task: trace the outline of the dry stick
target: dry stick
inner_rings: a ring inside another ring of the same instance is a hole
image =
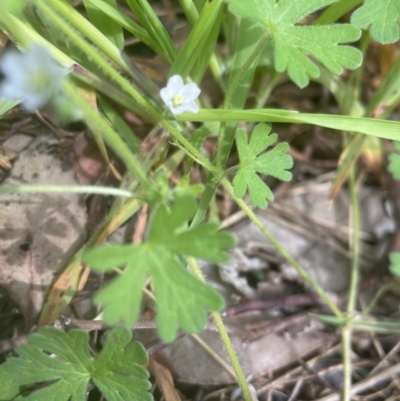
[[[400,374],[400,363],[394,366],[383,371],[352,386],[350,392],[350,396],[353,396],[365,391],[372,387],[373,387],[390,378],[395,377]],[[340,401],[340,394],[333,394],[328,396],[321,398],[315,401]]]
[[[392,357],[397,354],[400,349],[400,340],[389,352],[372,370],[369,374],[369,376],[373,374],[382,369],[383,366],[388,363],[388,360]]]

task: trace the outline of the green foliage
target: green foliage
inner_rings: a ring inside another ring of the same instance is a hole
[[[400,36],[399,30],[400,18],[400,2],[397,0],[366,0],[364,4],[353,13],[351,19],[351,23],[359,28],[363,29],[370,26],[370,34],[373,39],[381,43],[393,43],[399,40]]]
[[[333,3],[338,0],[300,0],[293,2],[293,0],[251,0],[246,1],[238,0],[225,0],[228,4],[231,12],[243,18],[249,18],[261,23],[272,38],[275,49],[275,57],[274,61],[275,69],[279,72],[287,71],[290,78],[300,87],[305,87],[309,82],[309,77],[317,78],[320,73],[318,66],[307,56],[311,56],[320,62],[333,73],[340,74],[344,68],[354,69],[361,65],[362,55],[358,49],[339,44],[353,42],[360,38],[360,30],[350,24],[339,24],[319,26],[301,26],[296,24],[311,13],[321,8]]]
[[[0,5],[0,9],[1,9],[15,15],[18,15],[22,13],[24,8],[27,4],[29,0],[2,0]]]
[[[152,387],[148,379],[149,373],[140,366],[146,364],[148,360],[146,352],[141,344],[137,342],[130,342],[132,337],[131,332],[123,327],[114,328],[109,334],[103,348],[95,359],[90,356],[88,342],[89,338],[87,333],[79,330],[72,330],[67,333],[52,327],[47,327],[29,336],[27,344],[15,348],[20,358],[10,358],[2,367],[25,394],[16,397],[16,400],[47,401],[53,400],[64,401],[82,401],[86,399],[87,387],[90,380],[98,387],[108,401],[122,401],[130,399],[139,399],[145,401],[152,401],[152,396],[147,391]],[[3,378],[0,373],[0,383]],[[3,391],[0,397],[4,396]]]
[[[124,46],[124,36],[123,32],[122,27],[111,18],[101,9],[101,4],[99,7],[93,6],[91,2],[87,0],[83,0],[83,3],[88,14],[90,20],[95,27],[101,32],[120,50],[122,50]],[[116,0],[104,0],[104,4],[105,3],[117,9],[117,5]]]
[[[398,252],[391,252],[389,256],[390,261],[389,270],[394,274],[398,276],[400,276],[400,253]]]
[[[19,386],[14,382],[13,377],[6,372],[3,368],[4,367],[0,366],[0,401],[8,401],[13,399],[19,392]]]
[[[261,154],[265,149],[277,141],[277,134],[270,135],[271,126],[264,124],[259,124],[254,129],[251,135],[250,142],[247,141],[247,135],[245,131],[238,129],[236,136],[236,141],[240,162],[240,167],[233,181],[234,189],[234,195],[239,198],[243,197],[248,186],[251,202],[257,207],[264,208],[268,205],[266,199],[272,201],[274,198],[273,193],[257,174],[258,173],[269,175],[284,181],[288,181],[292,179],[292,174],[286,170],[293,166],[293,161],[290,155],[286,154],[290,146],[286,143],[279,144],[273,149]]]
[[[395,179],[400,179],[400,142],[396,141],[394,142],[395,146],[395,152],[389,155],[389,160],[388,171],[393,175]]]
[[[203,328],[207,321],[206,309],[221,310],[224,306],[223,298],[216,290],[191,275],[186,269],[182,261],[182,256],[192,256],[216,262],[223,262],[229,260],[225,250],[233,246],[235,242],[234,238],[230,233],[218,232],[217,224],[209,222],[192,229],[187,229],[187,222],[195,213],[197,206],[193,196],[183,195],[174,202],[170,208],[163,204],[154,211],[146,241],[138,245],[115,245],[99,247],[87,253],[84,259],[95,270],[107,271],[121,265],[126,265],[124,272],[95,296],[94,303],[104,305],[103,318],[108,325],[123,321],[128,325],[133,325],[139,317],[142,290],[148,276],[152,279],[157,310],[156,319],[158,331],[164,341],[174,341],[179,326],[187,332],[194,332]]]

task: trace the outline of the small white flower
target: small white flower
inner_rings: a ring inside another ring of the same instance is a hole
[[[4,76],[4,80],[0,83],[0,96],[9,99],[21,99],[23,105],[26,110],[31,111],[44,107],[54,95],[58,94],[67,71],[58,64],[55,61],[44,47],[39,45],[33,45],[24,54],[16,51],[7,51],[0,60],[0,69]]]
[[[160,95],[162,99],[167,106],[174,115],[180,114],[186,111],[196,113],[199,111],[199,108],[195,101],[201,92],[198,86],[194,83],[184,84],[182,77],[178,75],[174,75],[169,79],[166,87],[160,90]]]

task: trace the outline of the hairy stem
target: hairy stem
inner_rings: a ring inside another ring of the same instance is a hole
[[[250,392],[248,384],[232,343],[229,337],[228,333],[221,317],[220,313],[216,312],[211,312],[212,316],[219,334],[229,358],[236,376],[239,385],[242,391],[245,401],[252,401],[253,399]],[[194,258],[188,258],[188,263],[195,276],[202,281],[205,282],[204,276],[200,268],[196,262]]]
[[[352,168],[349,175],[349,185],[351,197],[352,236],[351,240],[353,253],[352,260],[350,281],[349,294],[346,313],[349,320],[353,315],[355,310],[358,290],[360,257],[360,232],[361,228],[360,215],[360,207],[358,198],[354,168]],[[351,320],[342,328],[343,368],[343,374],[344,378],[343,389],[343,401],[351,401],[351,395],[352,373],[351,348],[352,331]]]

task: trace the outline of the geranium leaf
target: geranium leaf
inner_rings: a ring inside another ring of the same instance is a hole
[[[239,0],[223,0],[228,4],[231,12],[243,18],[249,18],[259,22],[263,25],[273,41],[275,49],[275,56],[274,61],[275,69],[279,72],[287,71],[290,78],[300,87],[307,86],[310,77],[315,78],[319,76],[319,69],[315,62],[308,57],[311,56],[322,63],[325,67],[336,74],[340,74],[344,68],[354,69],[361,65],[362,55],[358,49],[341,44],[353,42],[359,39],[361,33],[359,29],[349,24],[342,24],[314,26],[295,25],[301,20],[313,12],[338,0],[298,0],[294,2],[290,0],[249,0],[245,1]]]
[[[399,28],[400,20],[400,2],[397,0],[366,0],[365,3],[354,12],[351,17],[351,23],[359,28],[364,29],[370,26],[370,33],[372,38],[377,41],[384,44],[393,43],[399,40],[400,36]]]
[[[259,154],[276,141],[278,135],[274,134],[270,135],[270,126],[266,124],[260,124],[255,127],[248,144],[246,131],[239,129],[236,134],[236,142],[239,155],[240,166],[236,175],[233,180],[234,190],[234,195],[239,198],[243,196],[248,188],[251,202],[256,206],[264,209],[267,205],[267,200],[271,201],[274,199],[272,191],[268,187],[261,179],[258,175],[258,173],[269,175],[284,181],[288,181],[292,178],[292,174],[288,171],[293,165],[293,161],[290,155],[288,155],[289,145],[285,143],[281,143],[274,148],[262,154]]]
[[[95,270],[109,270],[117,266],[126,265],[125,271],[96,295],[94,299],[95,303],[103,306],[103,319],[108,324],[115,324],[120,321],[130,326],[136,322],[139,317],[143,286],[149,276],[152,280],[156,302],[157,313],[156,317],[158,332],[164,341],[173,341],[179,328],[188,332],[197,332],[207,323],[207,310],[221,310],[224,306],[224,300],[218,292],[189,273],[183,263],[183,256],[192,256],[217,262],[229,260],[226,251],[236,243],[232,234],[218,231],[218,225],[211,223],[206,223],[192,229],[188,229],[188,221],[194,214],[197,207],[193,196],[185,194],[177,198],[169,208],[166,204],[159,205],[153,213],[145,242],[139,245],[104,246],[92,250],[85,255],[84,260]]]
[[[114,328],[109,334],[103,348],[95,359],[89,354],[88,333],[78,330],[71,330],[67,333],[52,327],[46,327],[28,337],[28,344],[17,347],[16,352],[20,358],[10,358],[1,367],[11,376],[15,384],[30,389],[16,399],[35,401],[39,400],[76,401],[85,400],[89,382],[91,379],[109,401],[123,401],[129,399],[139,399],[145,401],[152,401],[152,396],[148,391],[151,387],[148,372],[140,366],[147,362],[147,355],[142,345],[137,342],[131,343],[132,334],[127,328],[121,327]]]

